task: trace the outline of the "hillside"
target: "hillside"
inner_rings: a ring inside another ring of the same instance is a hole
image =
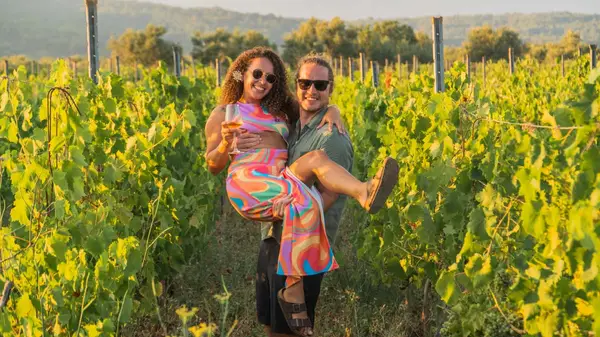
[[[100,0],[99,11],[99,26],[100,50],[103,55],[107,55],[106,44],[111,35],[119,35],[128,28],[142,29],[149,23],[166,26],[169,31],[167,38],[182,44],[187,54],[191,49],[190,36],[196,31],[211,31],[220,27],[258,30],[280,45],[285,34],[298,27],[302,20],[286,18],[276,16],[234,12],[215,7],[186,9],[156,4],[113,0]],[[84,7],[82,0],[30,0],[11,3],[0,11],[0,56],[5,55],[24,54],[30,57],[54,56],[61,57],[77,54],[85,54],[86,39]],[[469,28],[490,24],[495,27],[509,26],[518,31],[525,40],[537,42],[557,41],[568,28],[580,32],[584,40],[600,42],[600,15],[591,15],[564,13],[547,13],[543,14],[516,14],[494,15],[454,16],[444,18],[445,38],[446,45],[460,45],[467,35]],[[430,17],[398,19],[425,33],[430,33]]]

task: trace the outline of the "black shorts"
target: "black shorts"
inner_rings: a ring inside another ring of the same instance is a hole
[[[275,239],[269,238],[261,242],[257,266],[256,289],[256,303],[258,320],[261,324],[270,326],[272,332],[283,334],[293,334],[288,326],[277,299],[277,292],[281,289],[285,287],[286,276],[277,275],[277,263],[280,246]],[[315,319],[315,310],[320,291],[321,284],[324,274],[308,276],[303,278],[304,284],[305,299],[307,307],[307,313],[314,325]]]

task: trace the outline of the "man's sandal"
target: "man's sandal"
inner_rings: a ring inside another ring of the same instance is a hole
[[[368,195],[366,203],[364,207],[368,213],[373,214],[380,210],[383,206],[394,187],[398,183],[399,166],[396,160],[390,157],[387,157],[374,177],[368,181]]]
[[[310,318],[292,318],[292,315],[308,311],[305,303],[291,303],[284,300],[283,295],[283,290],[285,289],[280,289],[277,294],[278,301],[287,323],[291,331],[298,336],[305,337],[309,337],[311,336],[302,333],[303,328],[312,328],[313,326]]]

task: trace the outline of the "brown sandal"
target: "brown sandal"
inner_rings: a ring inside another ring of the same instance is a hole
[[[298,336],[304,337],[308,337],[312,336],[301,333],[303,328],[314,328],[310,318],[292,318],[292,315],[298,313],[307,312],[307,308],[305,303],[291,303],[284,300],[283,296],[283,292],[284,288],[278,291],[277,295],[278,301],[287,323],[291,331]]]
[[[396,160],[388,156],[384,161],[383,164],[376,174],[368,183],[368,195],[366,203],[364,207],[368,213],[373,214],[380,210],[383,206],[394,187],[398,183],[399,166]]]

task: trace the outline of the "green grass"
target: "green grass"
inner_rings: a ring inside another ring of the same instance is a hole
[[[214,296],[223,292],[223,281],[231,295],[227,328],[237,319],[237,325],[232,336],[246,337],[265,336],[261,326],[256,320],[254,283],[260,239],[260,223],[242,220],[230,207],[226,207],[223,217],[216,224],[210,245],[201,251],[177,278],[167,285],[163,295],[159,299],[161,315],[170,335],[181,335],[179,320],[175,312],[180,306],[198,307],[199,311],[191,322],[191,326],[203,322],[220,322],[222,318],[221,306]],[[318,305],[315,330],[318,336],[379,336],[383,337],[424,336],[421,315],[421,291],[410,286],[404,290],[397,286],[388,287],[374,282],[377,278],[369,277],[374,272],[367,262],[359,260],[353,242],[368,218],[356,211],[358,205],[350,200],[333,248],[341,268],[325,276]],[[156,315],[141,317],[123,329],[125,336],[164,336]]]

